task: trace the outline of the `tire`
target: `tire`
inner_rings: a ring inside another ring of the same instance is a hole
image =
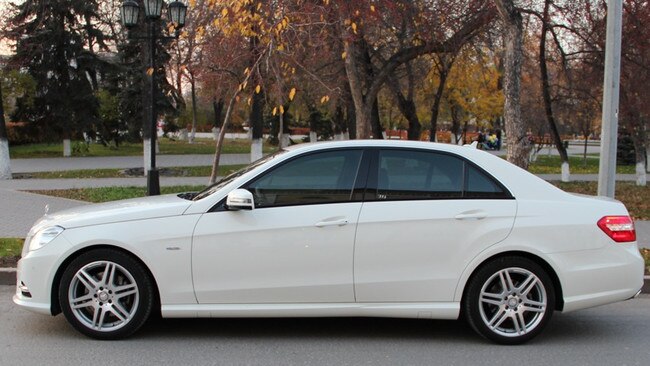
[[[463,310],[470,325],[478,333],[484,337],[497,343],[511,345],[524,343],[540,334],[552,316],[555,304],[555,292],[551,279],[544,269],[536,263],[526,258],[520,257],[502,257],[489,262],[481,267],[470,280],[464,297]]]
[[[152,310],[154,298],[154,291],[151,278],[141,264],[125,253],[111,249],[97,249],[82,254],[71,262],[64,271],[60,283],[58,296],[62,311],[70,324],[78,331],[90,337],[105,340],[126,338],[138,330],[148,319]]]

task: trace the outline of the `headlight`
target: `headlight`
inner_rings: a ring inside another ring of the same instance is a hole
[[[54,239],[60,234],[64,231],[64,228],[57,226],[53,226],[41,230],[32,237],[29,243],[29,251],[31,251],[39,249],[50,242]]]

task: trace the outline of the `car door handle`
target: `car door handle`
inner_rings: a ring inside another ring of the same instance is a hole
[[[343,226],[349,223],[347,219],[339,219],[341,220],[323,221],[319,222],[315,224],[315,226],[320,228],[324,227],[333,226]]]
[[[470,211],[464,212],[455,216],[455,219],[460,220],[468,220],[472,219],[479,220],[483,219],[487,217],[487,213],[485,211],[479,210],[477,211]]]

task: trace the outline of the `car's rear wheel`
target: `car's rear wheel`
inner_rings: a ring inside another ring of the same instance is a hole
[[[471,279],[467,289],[463,306],[468,320],[473,329],[486,338],[501,344],[521,344],[537,336],[543,329],[551,318],[554,309],[555,299],[553,284],[545,270],[535,262],[523,257],[503,257],[494,260],[481,267]]]
[[[83,254],[71,262],[63,273],[59,288],[59,301],[66,318],[79,332],[98,339],[117,339],[127,337],[139,329],[147,321],[152,309],[154,296],[152,282],[143,266],[127,254],[111,249],[98,249]]]

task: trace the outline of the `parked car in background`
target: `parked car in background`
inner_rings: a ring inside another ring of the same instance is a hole
[[[616,200],[569,194],[502,159],[475,148],[419,142],[389,141],[348,141],[295,146],[270,155],[199,193],[161,196],[99,204],[47,215],[37,222],[28,235],[18,269],[15,304],[45,314],[63,314],[78,331],[98,339],[124,338],[138,330],[155,311],[166,317],[306,317],[361,316],[436,319],[457,319],[461,314],[479,334],[495,342],[509,344],[524,343],[540,333],[555,311],[568,312],[632,298],[640,292],[643,280],[643,262],[637,246],[633,223],[624,205]]]

